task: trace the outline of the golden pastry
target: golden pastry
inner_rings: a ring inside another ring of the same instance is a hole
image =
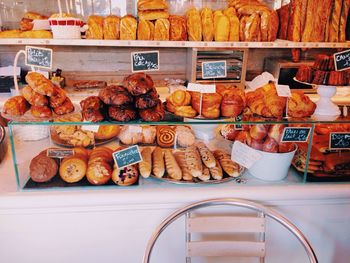
[[[185,157],[185,153],[181,151],[174,153],[174,155],[176,160],[181,169],[182,173],[182,179],[186,181],[192,181],[193,179],[193,177],[190,170],[189,170]]]
[[[86,38],[89,39],[103,39],[103,28],[104,20],[102,16],[92,15],[90,16],[89,17],[87,22],[88,28],[88,29],[86,32]]]
[[[25,86],[21,91],[21,92],[23,96],[31,105],[38,106],[44,106],[48,104],[48,102],[47,98],[43,95],[36,92],[30,87],[29,86]]]
[[[70,183],[74,183],[78,182],[84,178],[86,174],[87,168],[87,161],[85,156],[83,155],[75,154],[74,156],[68,157],[63,159],[60,166],[59,171],[60,176],[65,182]]]
[[[216,165],[215,158],[214,156],[207,146],[202,142],[198,142],[197,144],[196,142],[196,146],[198,150],[201,157],[202,161],[206,167],[210,168],[214,168]]]
[[[55,86],[49,79],[45,78],[42,74],[35,72],[30,72],[25,76],[26,81],[31,88],[36,92],[43,95],[49,96],[49,97],[55,94]]]
[[[157,126],[157,142],[158,146],[163,147],[173,147],[175,142],[175,132],[173,128],[168,126]]]
[[[187,31],[186,20],[184,16],[171,15],[170,17],[169,15],[170,29],[170,40],[173,41],[186,41],[187,39]]]
[[[206,41],[212,41],[214,38],[214,24],[213,13],[211,9],[209,8],[203,8],[201,11],[201,18],[203,34],[203,40]]]
[[[143,149],[141,153],[142,157],[142,163],[141,161],[138,165],[140,173],[142,177],[147,178],[150,176],[152,169],[152,151],[150,147],[147,147]]]
[[[22,96],[16,96],[9,99],[4,103],[3,110],[4,113],[9,115],[12,116],[19,116],[24,115],[27,110],[28,110],[30,105],[28,103],[24,97]]]
[[[196,147],[194,146],[190,146],[185,149],[185,157],[188,168],[190,171],[193,177],[200,177],[202,174],[202,170],[203,168],[201,158],[199,153]]]

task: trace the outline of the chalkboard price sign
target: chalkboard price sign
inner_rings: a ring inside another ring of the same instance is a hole
[[[63,158],[68,157],[74,155],[74,150],[72,149],[48,149],[47,152],[47,157],[54,158]]]
[[[208,62],[202,62],[202,78],[204,79],[208,79],[225,78],[227,75],[226,61],[212,61]]]
[[[283,132],[281,142],[307,142],[307,141],[309,137],[311,128],[303,127],[286,127]]]
[[[52,57],[53,51],[52,49],[37,47],[30,46],[26,46],[26,60],[25,64],[28,66],[32,66],[40,68],[49,69],[53,68],[52,67]]]
[[[132,146],[122,150],[114,152],[113,154],[113,158],[118,169],[121,169],[127,166],[129,166],[138,163],[142,161],[142,157],[138,146],[137,145],[133,145],[135,146]]]
[[[159,51],[146,51],[144,52],[137,52],[131,53],[132,68],[132,72],[137,72],[142,71],[140,72],[154,71],[158,71],[160,67],[159,64]]]
[[[346,50],[346,51],[339,52],[334,54],[334,58],[335,68],[337,71],[345,70],[349,68],[350,68],[350,50]]]
[[[329,144],[329,148],[332,150],[349,150],[350,148],[350,133],[330,133]]]

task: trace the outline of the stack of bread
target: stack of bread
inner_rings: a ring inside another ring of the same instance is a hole
[[[280,26],[278,36],[281,39],[285,39],[298,42],[300,41],[305,42],[346,42],[346,31],[347,21],[350,5],[350,0],[326,0],[321,3],[317,0],[291,0],[289,4],[282,6],[278,11],[280,22]]]
[[[300,66],[296,75],[296,79],[303,82],[321,85],[342,86],[346,85],[350,85],[350,70],[339,71],[335,71],[334,55],[319,54],[316,58],[313,67],[305,65]]]
[[[27,110],[30,109],[32,116],[39,118],[52,118],[52,111],[58,115],[63,115],[74,111],[74,106],[63,89],[55,85],[48,79],[43,76],[43,75],[36,72],[29,72],[26,77],[27,85],[22,90],[22,95],[13,97],[7,100],[4,105],[3,112],[8,115],[16,117],[24,115]]]
[[[169,149],[164,149],[157,147],[152,151],[149,147],[142,149],[142,155],[143,161],[138,164],[141,175],[145,178],[149,177],[152,173],[156,178],[166,178],[178,181],[191,181],[196,182],[200,181],[221,180],[224,178],[224,172],[231,177],[236,177],[240,175],[240,166],[231,160],[230,155],[219,150],[211,152],[205,144],[201,142],[199,142],[194,145],[188,147],[183,151],[177,151],[175,152]]]
[[[95,15],[90,15],[87,22],[88,28],[86,32],[86,38],[89,39],[98,39],[115,40],[120,39],[120,17],[114,15],[110,15],[106,17],[99,16]]]

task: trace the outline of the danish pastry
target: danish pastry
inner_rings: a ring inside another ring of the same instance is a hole
[[[110,180],[112,176],[112,172],[113,172],[111,167],[110,164],[103,162],[95,162],[88,165],[86,176],[89,182],[93,185],[103,185],[107,183]]]

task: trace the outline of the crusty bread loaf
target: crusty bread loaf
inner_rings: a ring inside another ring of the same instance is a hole
[[[155,23],[154,36],[154,40],[161,41],[168,41],[170,38],[170,23],[168,19],[160,18],[162,19],[157,19]]]
[[[88,24],[88,29],[86,33],[86,38],[89,39],[103,39],[103,28],[104,20],[102,16],[92,15],[90,16],[89,16],[87,24]]]
[[[137,27],[137,23],[136,19],[132,16],[131,15],[127,15],[122,18],[121,17],[120,28],[120,40],[136,40]]]
[[[188,40],[191,41],[201,41],[202,39],[202,30],[201,19],[200,14],[198,10],[194,8],[192,8],[188,10],[186,14],[187,22]]]
[[[107,40],[116,40],[120,38],[120,17],[114,15],[110,15],[106,17],[105,16],[103,23],[103,38]]]
[[[215,158],[214,156],[207,146],[202,142],[198,142],[197,141],[196,146],[200,154],[202,162],[203,162],[206,167],[211,168],[215,167]]]
[[[201,11],[201,19],[202,27],[203,41],[212,41],[214,37],[214,26],[213,13],[211,9],[209,8],[203,8]]]
[[[146,11],[139,11],[138,15],[139,19],[151,21],[163,18],[164,19],[168,19],[169,17],[169,13],[167,11],[159,10],[150,10]]]
[[[173,41],[186,41],[187,39],[187,29],[186,20],[184,16],[171,15],[170,17],[169,15],[170,29],[170,40]]]
[[[153,22],[145,20],[140,19],[138,23],[137,34],[137,39],[140,40],[154,40],[154,35],[155,27],[153,23]]]

